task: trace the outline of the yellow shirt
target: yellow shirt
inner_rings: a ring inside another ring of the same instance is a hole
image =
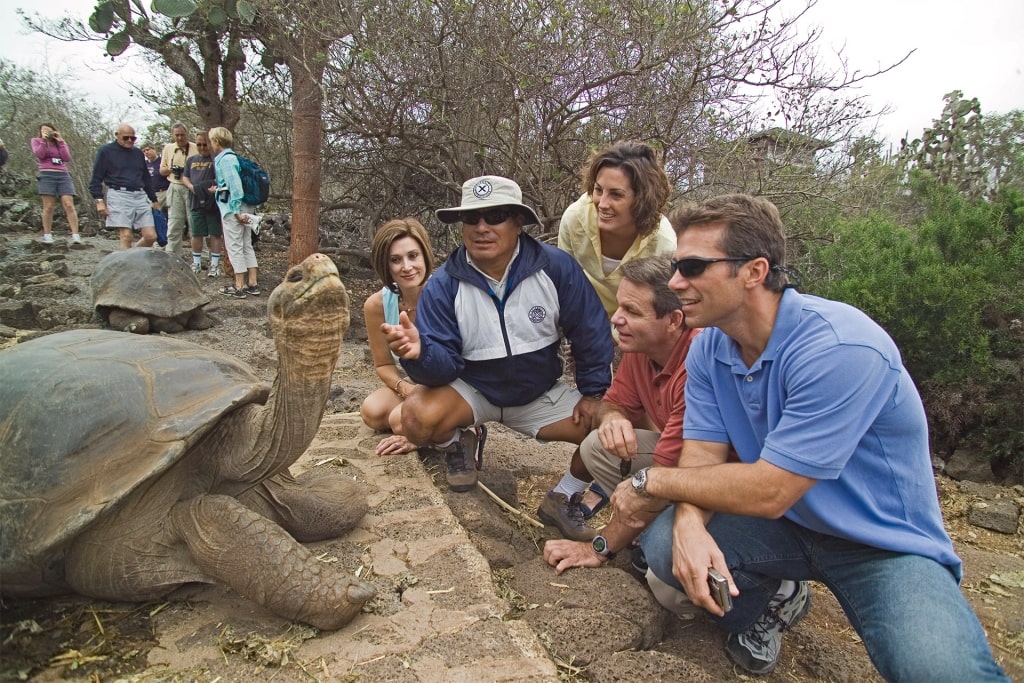
[[[596,209],[589,195],[584,194],[566,209],[561,218],[558,236],[558,247],[572,255],[581,266],[600,298],[610,319],[617,307],[616,292],[622,277],[622,265],[635,259],[656,255],[673,256],[676,246],[676,236],[667,218],[662,216],[658,229],[646,236],[636,239],[614,270],[606,276],[603,267]],[[671,273],[666,273],[667,280]]]
[[[187,158],[198,154],[198,149],[194,142],[189,142],[187,152],[178,148],[176,143],[172,142],[165,145],[161,154],[161,170],[165,170],[170,171],[173,166],[178,166],[183,167]],[[183,184],[180,178],[175,178],[173,173],[166,176],[169,182],[173,184]]]

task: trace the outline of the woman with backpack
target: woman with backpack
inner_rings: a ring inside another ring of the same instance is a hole
[[[235,298],[245,298],[249,295],[255,296],[261,294],[257,281],[258,264],[252,244],[252,228],[260,220],[252,213],[253,207],[242,202],[244,194],[238,158],[232,149],[233,134],[225,127],[215,127],[209,131],[209,140],[215,155],[214,165],[217,183],[215,188],[217,204],[221,214],[224,245],[234,273],[235,282],[220,289],[221,294]]]

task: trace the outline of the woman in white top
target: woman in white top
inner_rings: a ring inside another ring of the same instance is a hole
[[[384,286],[381,290],[368,297],[364,304],[364,316],[368,339],[377,374],[385,386],[374,391],[363,401],[360,411],[364,424],[378,431],[392,431],[392,435],[381,440],[374,451],[379,455],[405,453],[417,448],[402,434],[401,419],[402,402],[416,385],[402,371],[397,359],[391,352],[381,328],[385,322],[392,325],[398,324],[399,313],[403,311],[415,322],[416,307],[421,290],[434,268],[434,258],[426,230],[418,220],[410,217],[387,222],[376,232],[371,251],[371,258],[374,269]]]

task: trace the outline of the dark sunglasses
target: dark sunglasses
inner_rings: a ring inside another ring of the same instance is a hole
[[[137,140],[137,136],[121,136],[121,140],[124,141],[133,141],[133,142]]]
[[[697,277],[704,273],[709,265],[720,262],[747,262],[752,260],[756,257],[750,257],[745,256],[741,257],[706,258],[693,257],[676,260],[675,258],[670,261],[673,272],[677,272],[684,277],[689,278]]]
[[[466,211],[458,213],[458,218],[464,225],[477,225],[482,218],[489,225],[497,225],[507,220],[518,212],[514,210],[505,208],[497,208],[480,211]]]
[[[196,143],[196,146],[199,147],[205,147],[210,146],[206,143]]]

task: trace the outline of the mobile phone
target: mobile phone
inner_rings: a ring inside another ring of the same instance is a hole
[[[732,599],[729,590],[729,585],[727,580],[722,574],[712,567],[708,567],[708,571],[707,582],[712,598],[724,612],[729,612],[733,606]]]

